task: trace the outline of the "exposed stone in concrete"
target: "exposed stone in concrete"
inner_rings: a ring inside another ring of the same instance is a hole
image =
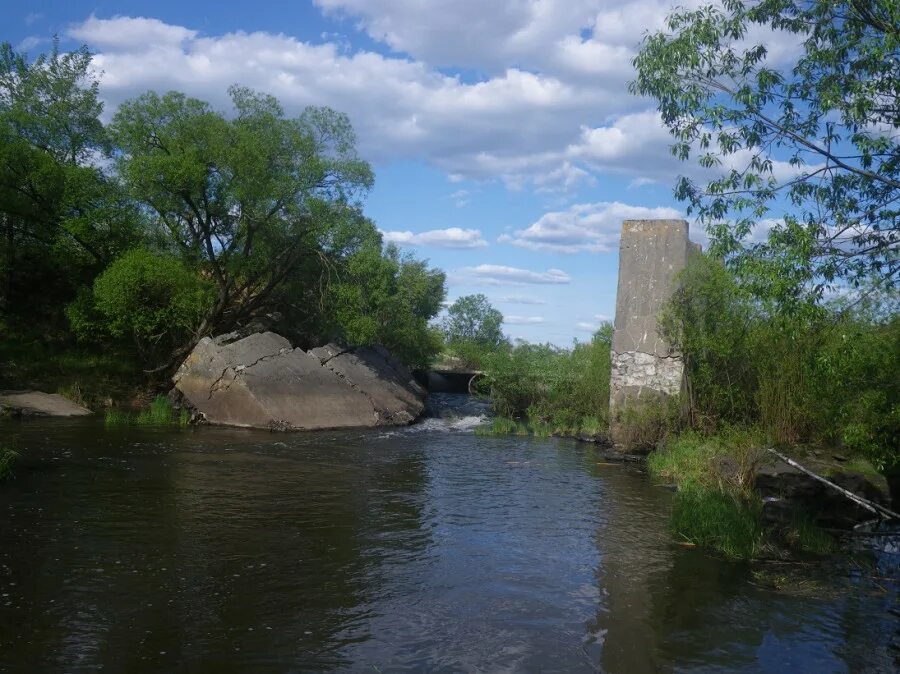
[[[307,353],[300,349],[293,349],[288,341],[275,333],[265,332],[251,335],[236,341],[205,339],[201,340],[173,378],[177,389],[210,423],[287,430],[363,427],[409,423],[419,416],[424,408],[425,392],[413,381],[410,386],[404,376],[408,373],[387,354],[372,349],[350,352],[331,345]]]
[[[678,393],[682,385],[683,362],[658,332],[658,316],[673,292],[675,276],[686,266],[689,249],[694,245],[688,242],[688,223],[683,220],[628,220],[623,223],[620,250],[617,298],[611,359],[612,363],[610,401],[611,436],[614,443],[618,441],[616,420],[624,406],[642,398],[657,398]]]
[[[30,416],[51,416],[62,417],[81,416],[91,414],[90,410],[75,403],[61,395],[32,391],[6,391],[0,393],[0,410],[5,410],[15,415]]]

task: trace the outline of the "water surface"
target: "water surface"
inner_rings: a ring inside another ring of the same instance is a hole
[[[750,568],[673,544],[666,530],[671,495],[633,467],[606,464],[589,446],[553,439],[475,437],[466,420],[433,420],[407,430],[284,435],[228,429],[106,431],[96,420],[6,423],[0,433],[22,452],[13,481],[0,486],[0,672],[149,672],[234,673],[340,671],[591,672],[718,671],[818,672],[893,671],[894,590],[843,578],[812,593],[779,593],[755,581]]]

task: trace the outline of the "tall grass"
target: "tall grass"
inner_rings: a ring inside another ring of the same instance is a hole
[[[514,347],[489,353],[483,358],[485,375],[478,383],[481,391],[490,395],[493,406],[498,415],[513,419],[526,417],[538,433],[576,432],[584,419],[591,419],[605,427],[608,414],[609,395],[611,326],[607,323],[594,335],[589,343],[578,343],[568,350],[546,344],[520,343]]]
[[[676,494],[671,523],[671,530],[675,536],[693,544],[715,549],[731,559],[750,559],[758,552],[763,540],[763,530],[760,519],[758,502],[744,499],[722,491],[693,485],[680,488]]]
[[[180,409],[177,414],[168,398],[164,396],[157,396],[146,409],[140,411],[136,416],[120,410],[107,410],[105,417],[105,423],[107,427],[140,426],[170,426],[175,425],[183,427],[189,425],[191,416],[187,409]]]

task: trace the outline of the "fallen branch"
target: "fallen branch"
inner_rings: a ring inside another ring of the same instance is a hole
[[[880,519],[900,519],[900,514],[897,513],[885,507],[861,497],[815,473],[801,465],[795,461],[771,448],[767,448],[767,451],[771,453],[786,463],[816,480],[825,484],[843,495],[858,505],[873,513]]]

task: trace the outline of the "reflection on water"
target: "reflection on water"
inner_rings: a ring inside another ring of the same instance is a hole
[[[666,531],[670,495],[631,467],[605,465],[590,448],[566,441],[483,437],[451,430],[458,416],[408,430],[288,435],[221,429],[104,431],[95,421],[8,424],[0,429],[22,452],[15,479],[0,489],[0,672],[189,672],[194,673],[344,671],[891,671],[892,594],[863,586],[804,596],[777,593],[755,584],[746,568],[672,545]]]

